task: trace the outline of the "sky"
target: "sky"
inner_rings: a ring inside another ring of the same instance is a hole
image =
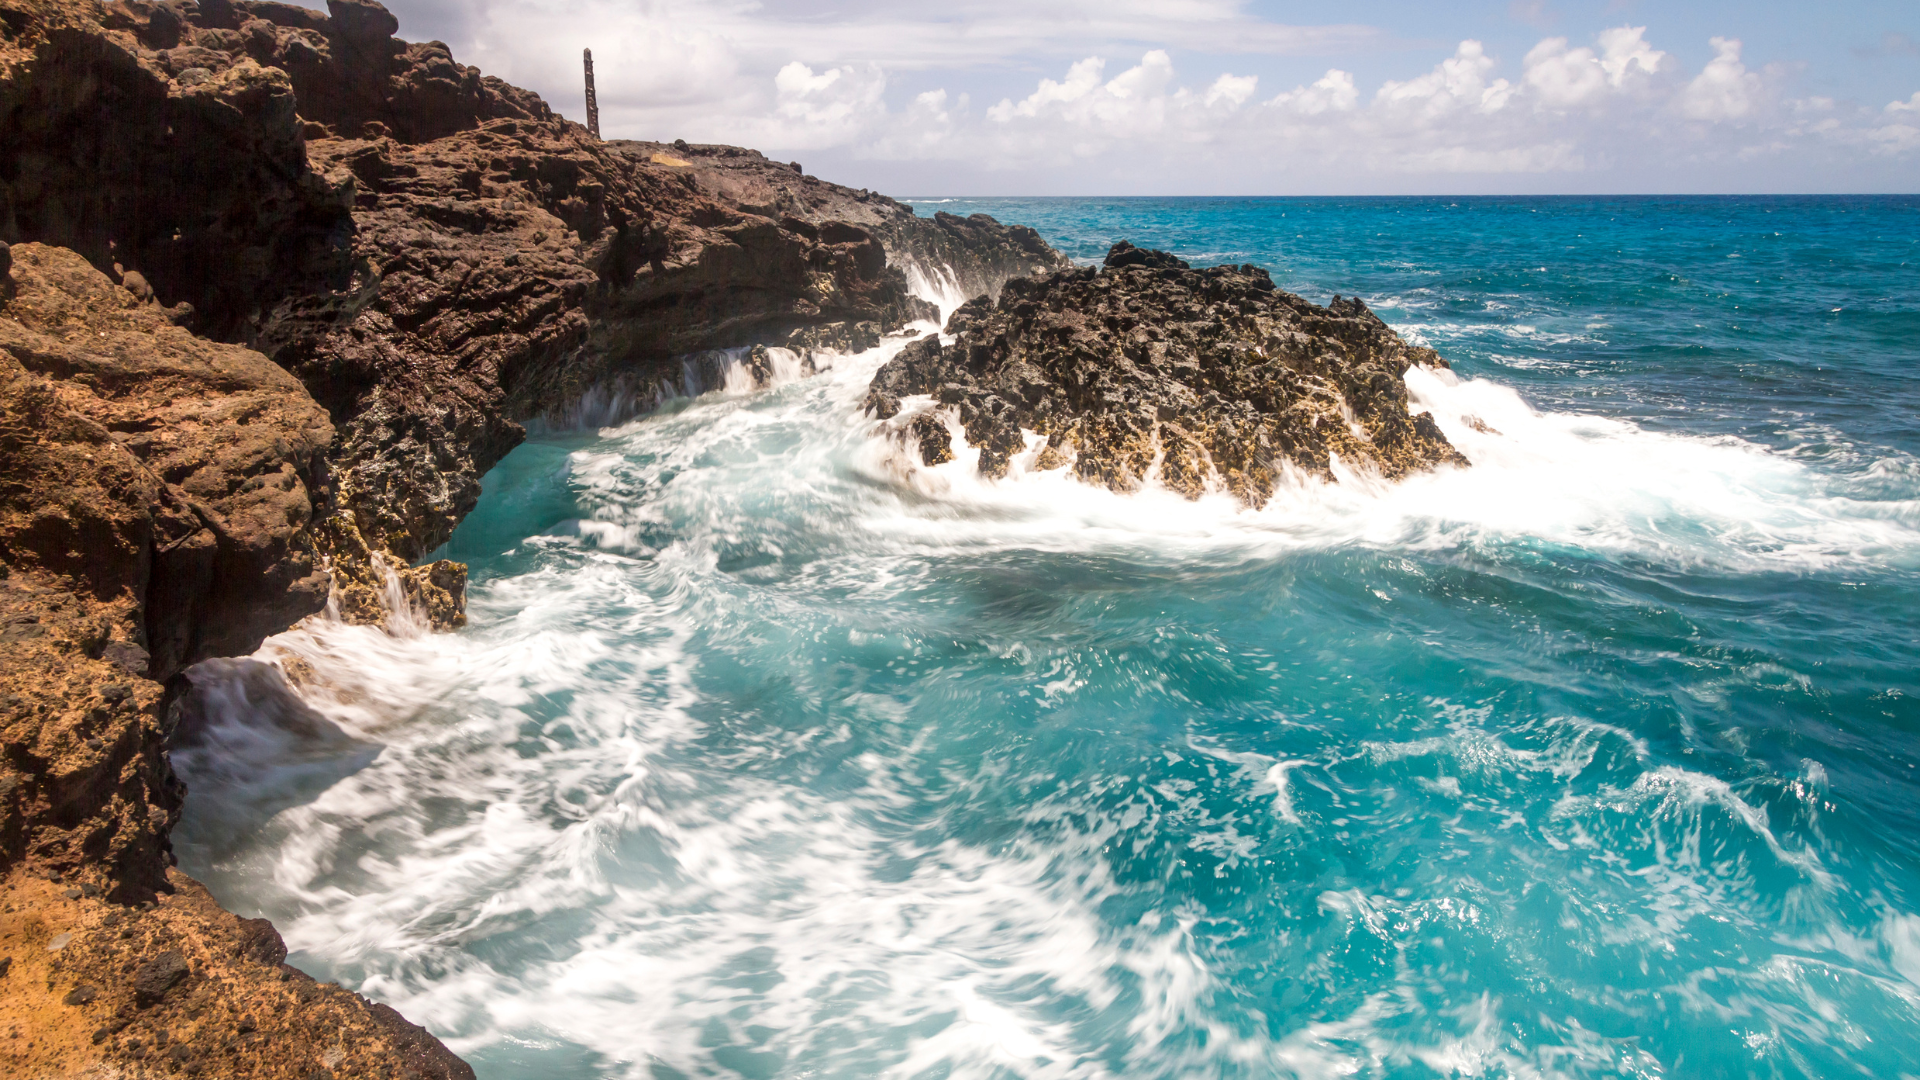
[[[835,182],[902,195],[1163,195],[1920,192],[1920,3],[1757,0],[1658,5],[1637,0],[1511,0],[1313,4],[1228,0],[956,0],[941,5],[842,0],[388,0],[406,39],[445,41],[460,61],[539,92],[562,114],[584,121],[580,49],[593,49],[603,136],[749,145]]]

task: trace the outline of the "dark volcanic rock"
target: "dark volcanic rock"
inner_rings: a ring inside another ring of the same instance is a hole
[[[24,1075],[148,1075],[165,1063],[220,1076],[302,1076],[353,1035],[335,1076],[472,1076],[429,1034],[351,994],[279,968],[284,944],[227,913],[170,868],[168,836],[183,796],[164,755],[178,718],[185,664],[246,651],[334,598],[347,618],[380,622],[395,587],[437,627],[461,622],[465,568],[449,562],[409,566],[443,543],[479,497],[479,478],[523,437],[522,421],[559,415],[595,386],[658,387],[690,352],[747,346],[757,371],[772,372],[775,346],[801,353],[863,346],[934,311],[911,293],[903,262],[950,263],[963,290],[990,295],[1005,277],[1064,264],[1034,233],[981,218],[923,220],[885,197],[829,185],[748,152],[678,145],[674,161],[594,140],[535,96],[455,62],[444,44],[397,41],[393,15],[373,0],[330,0],[327,13],[270,0],[0,0],[0,874],[0,949],[32,969],[11,979],[33,1054],[8,1063]],[[45,926],[106,902],[142,905],[166,933],[80,935],[48,952]],[[133,1020],[130,958],[179,949],[192,973]],[[722,158],[744,164],[735,189],[709,185]],[[62,1005],[81,975],[99,998]]]
[[[1323,308],[1276,289],[1266,271],[1246,265],[1195,270],[1165,252],[1141,250],[1124,241],[1114,246],[1103,270],[1079,269],[1008,282],[996,304],[976,299],[955,312],[947,327],[952,345],[932,336],[911,345],[875,375],[866,408],[879,418],[895,418],[909,395],[932,395],[932,407],[953,406],[987,476],[1005,475],[1011,457],[1026,450],[1022,429],[1047,436],[1036,467],[1072,466],[1079,478],[1130,491],[1152,476],[1195,499],[1215,480],[1251,507],[1269,499],[1285,463],[1330,479],[1334,461],[1394,478],[1442,464],[1467,464],[1428,415],[1410,415],[1403,375],[1411,365],[1447,366],[1432,349],[1408,345],[1356,299],[1340,299]],[[928,461],[947,452],[943,432],[916,417],[908,437]]]
[[[929,314],[872,234],[854,225],[764,219],[712,202],[667,169],[611,153],[571,123],[503,119],[417,145],[387,137],[314,140],[308,147],[315,166],[355,189],[354,287],[283,302],[264,321],[260,346],[300,377],[333,415],[341,434],[331,454],[339,502],[367,548],[411,562],[440,545],[478,499],[480,476],[523,438],[522,421],[564,409],[597,383],[625,372],[646,376],[674,357],[699,350],[760,343],[828,347],[872,338]]]
[[[0,108],[0,241],[41,241],[76,250],[118,282],[123,270],[137,272],[164,304],[193,303],[201,331],[225,340],[242,337],[249,319],[280,296],[346,282],[351,201],[347,192],[328,185],[307,167],[292,80],[282,69],[261,65],[247,54],[244,35],[230,30],[217,42],[197,44],[183,14],[191,5],[97,5],[45,0],[0,0]]]
[[[1068,267],[1071,263],[1028,226],[1002,224],[984,213],[963,217],[938,211],[931,219],[917,216],[911,207],[876,192],[846,188],[803,174],[797,164],[770,161],[757,151],[733,146],[617,141],[606,144],[622,154],[669,168],[689,178],[704,195],[748,213],[813,222],[842,221],[854,224],[876,235],[896,264],[914,264],[928,272],[948,272],[963,296],[996,296],[1006,280]]]
[[[177,950],[168,950],[141,965],[133,976],[132,987],[135,1003],[143,1007],[149,1007],[157,1003],[189,976],[190,970],[183,954]]]

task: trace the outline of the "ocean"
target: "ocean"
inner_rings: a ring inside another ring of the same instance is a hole
[[[1027,223],[1082,263],[1123,237],[1203,264],[1254,263],[1309,300],[1358,294],[1403,335],[1440,350],[1453,372],[1411,371],[1408,388],[1474,464],[1405,480],[1290,481],[1262,511],[1150,489],[1121,496],[1048,473],[980,481],[969,459],[914,470],[859,411],[867,379],[906,338],[759,391],[738,380],[603,429],[539,432],[487,477],[483,500],[442,554],[471,564],[471,625],[450,636],[309,622],[263,649],[301,677],[314,713],[289,719],[238,662],[195,671],[208,734],[173,760],[190,785],[179,858],[230,909],[274,919],[300,968],[391,1004],[446,1039],[485,1079],[736,1077],[1903,1077],[1920,1070],[1920,197],[923,200],[916,207]]]

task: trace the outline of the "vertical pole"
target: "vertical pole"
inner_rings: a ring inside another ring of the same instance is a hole
[[[595,89],[592,54],[590,49],[583,49],[585,76],[585,98],[587,114],[587,126],[592,136],[597,140],[601,137],[596,93]]]

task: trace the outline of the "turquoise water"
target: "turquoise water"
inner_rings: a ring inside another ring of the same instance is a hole
[[[917,206],[1026,222],[1084,261],[1121,236],[1207,262],[1255,262],[1310,299],[1353,293],[1453,361],[1457,378],[1412,372],[1410,389],[1476,465],[1403,482],[1292,485],[1261,513],[1150,491],[1124,498],[1044,473],[984,484],[965,465],[916,470],[857,408],[867,377],[900,342],[768,390],[719,390],[605,430],[539,436],[503,462],[448,552],[473,566],[472,626],[448,637],[313,624],[268,645],[314,668],[309,700],[347,739],[269,732],[259,698],[218,680],[210,742],[175,755],[192,786],[181,859],[234,908],[275,918],[303,968],[394,1004],[466,1054],[482,1077],[1915,1076],[1920,1065],[1920,199],[922,200]]]

